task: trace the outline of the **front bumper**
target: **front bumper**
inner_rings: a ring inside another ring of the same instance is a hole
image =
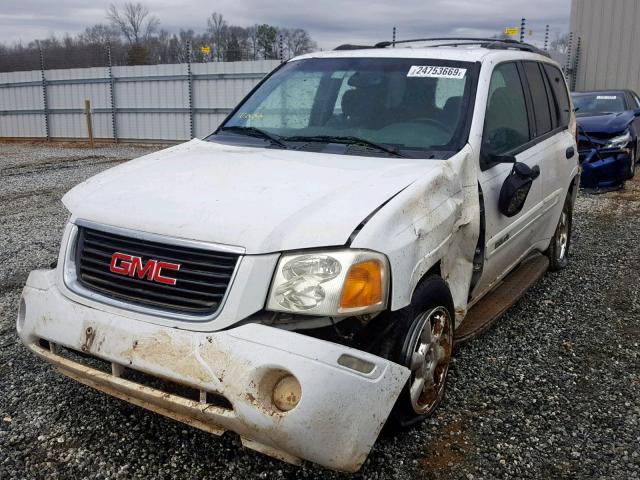
[[[57,366],[61,372],[83,383],[129,402],[216,434],[229,430],[239,434],[244,445],[280,459],[294,463],[306,459],[332,469],[352,472],[358,470],[366,458],[409,375],[407,368],[367,353],[299,334],[257,324],[251,324],[212,333],[188,331],[148,323],[127,316],[127,312],[116,313],[104,311],[74,302],[61,294],[55,283],[55,271],[39,271],[31,272],[23,293],[17,326],[20,337],[27,347],[41,357]],[[121,378],[123,367],[187,386],[201,392],[199,402]],[[299,404],[288,412],[281,412],[273,404],[271,397],[273,385],[286,372],[294,375],[301,385],[302,393]],[[111,373],[92,368],[60,354],[59,345],[112,363]],[[337,360],[344,353],[376,365],[370,373],[364,374],[339,364]],[[220,395],[230,403],[230,408],[207,403],[206,391]],[[44,348],[42,340],[49,342],[50,348]]]
[[[580,152],[580,160],[582,168],[581,183],[581,188],[606,189],[613,188],[621,186],[627,177],[631,160],[631,156],[628,152],[621,150],[597,150],[594,148]]]

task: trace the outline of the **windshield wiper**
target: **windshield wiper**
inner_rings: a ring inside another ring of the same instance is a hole
[[[244,135],[261,138],[268,140],[277,145],[286,149],[289,148],[287,144],[283,142],[279,136],[269,133],[261,129],[255,127],[239,126],[226,126],[221,128],[220,127],[220,131],[227,131],[239,134],[240,135]]]
[[[299,136],[283,137],[284,140],[294,142],[319,142],[336,143],[350,145],[364,145],[390,154],[398,157],[409,158],[393,148],[356,136],[341,136],[319,135],[315,136]]]

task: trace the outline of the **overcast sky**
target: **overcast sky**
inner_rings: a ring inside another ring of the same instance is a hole
[[[214,11],[222,13],[229,23],[245,26],[263,23],[286,27],[306,28],[321,48],[328,49],[342,43],[364,43],[390,39],[392,27],[397,25],[399,38],[457,35],[461,36],[494,35],[507,26],[518,26],[523,15],[534,32],[527,40],[541,44],[544,34],[544,25],[551,24],[551,37],[569,30],[570,0],[360,0],[356,1],[314,0],[193,0],[184,2],[173,0],[142,0],[144,4],[160,19],[162,27],[173,33],[182,28],[202,32],[206,27],[206,18]],[[106,22],[105,9],[114,0],[0,0],[0,42],[12,43],[20,40],[25,44],[34,39],[67,33],[77,34],[89,25]],[[123,1],[114,1],[117,6]]]

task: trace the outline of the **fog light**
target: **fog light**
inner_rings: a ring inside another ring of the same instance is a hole
[[[287,375],[277,382],[273,390],[273,403],[280,411],[289,411],[296,407],[300,400],[301,396],[301,387],[296,378],[291,375]]]

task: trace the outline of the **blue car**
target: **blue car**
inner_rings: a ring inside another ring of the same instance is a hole
[[[634,176],[637,163],[640,158],[639,140],[640,126],[640,99],[635,92],[628,90],[605,90],[601,91],[577,92],[572,94],[578,125],[578,147],[582,168],[581,187],[588,189],[603,190],[610,190],[622,187],[625,181]]]

